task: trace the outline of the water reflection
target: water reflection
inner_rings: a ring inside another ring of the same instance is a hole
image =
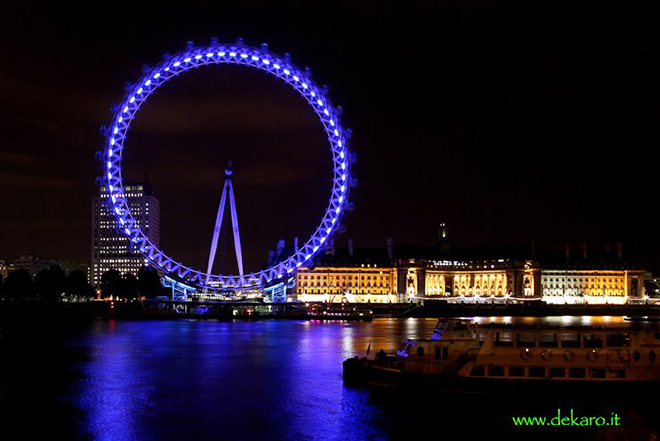
[[[533,409],[541,414],[555,413],[559,404],[587,409],[614,410],[625,416],[647,438],[658,433],[651,412],[630,402],[594,403],[587,399],[564,403],[550,402],[542,396],[504,406],[500,403],[488,403],[488,396],[470,397],[461,402],[432,394],[413,402],[376,400],[365,390],[344,387],[342,380],[342,361],[346,358],[380,350],[393,353],[403,337],[429,337],[435,325],[436,319],[377,319],[370,322],[340,322],[272,320],[227,322],[187,320],[157,321],[96,321],[80,328],[67,338],[65,347],[87,355],[67,362],[74,379],[59,399],[77,410],[64,416],[65,423],[74,427],[79,438],[104,440],[197,439],[392,439],[441,428],[457,427],[488,435],[505,432],[509,438],[522,434],[528,439],[531,432],[509,428],[510,414]],[[512,323],[564,325],[631,326],[621,317],[480,317],[479,323]],[[561,438],[622,439],[615,431],[564,431]]]

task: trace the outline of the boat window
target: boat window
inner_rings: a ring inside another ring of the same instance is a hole
[[[625,369],[617,369],[613,371],[612,370],[610,376],[616,378],[624,378],[626,377],[625,373]]]
[[[509,367],[509,377],[524,377],[525,375],[525,368],[523,367],[517,367],[513,366],[515,367]]]
[[[564,368],[549,368],[549,377],[552,378],[564,378],[566,374]]]
[[[585,378],[585,369],[583,368],[569,368],[569,377],[572,378]]]
[[[488,371],[488,375],[491,376],[496,377],[500,377],[504,376],[504,367],[500,366],[489,366]]]
[[[443,347],[442,350],[442,360],[447,360],[449,359],[448,354],[448,347]]]
[[[403,341],[405,342],[402,342],[398,349],[398,351],[403,351],[405,349],[407,342]]]
[[[417,349],[417,354],[419,357],[423,357],[424,355],[424,350],[423,346],[420,345]]]
[[[649,353],[649,359],[651,362],[655,362],[656,358],[656,354],[655,351],[651,350]]]
[[[638,350],[635,350],[633,353],[633,358],[635,362],[639,362],[640,358],[641,358],[640,353]]]
[[[602,348],[603,346],[603,340],[600,334],[584,334],[584,347],[587,348]]]
[[[554,348],[558,347],[558,338],[556,333],[542,333],[540,334],[539,335],[539,346],[542,347],[546,348],[551,347],[549,348]]]
[[[562,333],[561,335],[562,347],[567,348],[580,348],[580,334],[576,333]]]
[[[607,342],[606,342],[608,347],[629,347],[629,338],[628,334],[609,334],[607,337]]]
[[[605,369],[597,368],[595,369],[590,369],[590,378],[606,378],[606,373]]]
[[[529,370],[529,377],[541,378],[545,376],[545,368],[543,367],[530,367]]]
[[[517,333],[517,346],[520,347],[535,347],[535,341],[536,337],[535,333]]]
[[[437,361],[441,359],[441,347],[436,346],[435,348],[434,355],[434,359]]]
[[[484,366],[473,366],[473,367],[470,374],[472,376],[484,376]]]
[[[496,332],[494,345],[497,346],[512,347],[513,345],[513,332]]]

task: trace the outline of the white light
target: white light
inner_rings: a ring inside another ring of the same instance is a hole
[[[118,123],[121,123],[123,121],[123,117],[120,116],[118,120]]]
[[[156,73],[153,78],[156,79],[160,77],[161,75],[160,71],[159,73]]]
[[[302,265],[300,264],[303,262],[300,262],[296,263],[297,268],[298,267]]]
[[[209,58],[213,56],[213,53],[207,53],[206,56],[209,57]]]
[[[202,55],[196,55],[194,58],[197,60],[201,59],[202,57]]]
[[[329,233],[331,232],[331,228],[327,228],[326,232]]]
[[[321,244],[324,243],[326,238],[324,237],[323,237],[320,242]]]
[[[112,177],[112,175],[109,171],[107,174],[108,179],[111,179]]]
[[[345,162],[342,162],[341,165],[342,170],[345,170],[346,167]]]
[[[107,167],[110,168],[112,167],[110,166],[112,166],[110,161],[107,162]]]
[[[333,120],[331,120],[329,121],[330,125],[334,127],[335,124]]]
[[[113,134],[117,134],[118,133],[118,129],[116,126],[113,131]]]
[[[340,135],[338,134],[338,130],[336,128],[333,133],[334,133],[335,137],[336,136]]]
[[[168,67],[164,69],[164,71],[168,71],[171,69]]]
[[[324,114],[327,116],[329,116],[329,113],[327,109],[324,109]]]
[[[261,60],[263,61],[263,63],[267,65],[270,64],[270,61],[265,59]]]
[[[319,106],[323,106],[323,102],[319,99],[318,101],[317,99],[317,102]]]
[[[146,87],[150,86],[151,82],[151,80],[147,80],[145,83],[145,86],[148,86]]]
[[[344,156],[345,156],[343,151],[340,152],[340,156],[343,160]]]
[[[186,59],[185,57],[184,62],[186,62],[186,63],[191,61],[191,58],[189,57],[187,58]]]
[[[317,246],[313,248],[313,252],[316,252],[318,250],[318,246]]]
[[[218,56],[224,56],[225,54],[225,52],[220,52],[219,51]]]
[[[129,109],[128,106],[126,106],[123,111],[125,113],[127,113]]]
[[[143,88],[139,88],[137,91],[137,94],[141,94],[143,90]]]
[[[288,274],[289,273],[293,271],[293,270],[294,269],[290,268],[288,269],[287,270]]]
[[[252,56],[251,59],[255,61],[257,61],[260,59],[256,56]]]
[[[233,57],[237,55],[236,54],[235,52],[230,52],[230,54],[229,55]]]
[[[346,174],[343,174],[342,176],[342,180],[345,181],[346,179]]]
[[[111,149],[109,149],[109,157],[112,157],[113,155],[113,150]]]
[[[111,138],[111,141],[110,142],[111,146],[114,145],[115,141],[115,138]]]
[[[332,220],[332,224],[335,224],[336,220],[336,218],[333,218]]]
[[[307,254],[305,258],[307,260],[311,258],[311,255],[309,254]]]
[[[111,192],[114,190],[113,186],[111,185],[110,184],[109,188]]]
[[[344,192],[345,188],[345,185],[342,185],[340,188],[341,192]]]
[[[130,230],[127,228],[125,228],[125,232],[128,234],[130,234]]]
[[[343,195],[340,195],[338,199],[340,203],[343,202]]]
[[[249,56],[246,54],[241,54],[240,56],[243,58],[247,58]]]
[[[129,103],[133,103],[135,101],[135,97],[133,95],[129,101]]]
[[[287,75],[291,74],[290,73],[290,71],[286,69],[284,69],[283,72]]]
[[[177,61],[177,63],[176,61],[173,65],[174,67],[178,67],[181,63]]]
[[[299,81],[299,78],[298,77],[294,75],[293,78],[295,81]]]
[[[305,89],[309,88],[308,87],[306,83],[302,83],[302,87]]]
[[[337,207],[336,212],[337,213],[339,213],[341,211],[341,207]]]
[[[273,64],[274,68],[278,69],[281,67],[277,64]]]
[[[315,97],[316,95],[314,91],[312,91],[310,92],[312,97]]]

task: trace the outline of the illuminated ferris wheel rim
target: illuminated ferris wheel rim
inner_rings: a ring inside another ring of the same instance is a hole
[[[297,268],[308,262],[322,249],[336,229],[347,203],[351,178],[347,134],[340,122],[337,112],[323,90],[304,72],[285,60],[265,50],[241,44],[213,44],[190,48],[173,56],[146,72],[128,92],[113,118],[106,140],[103,156],[103,182],[109,193],[110,207],[121,230],[147,260],[165,272],[200,288],[222,289],[260,286],[289,275]],[[329,204],[320,224],[307,242],[289,258],[267,269],[241,276],[209,274],[186,266],[170,258],[151,242],[135,221],[124,195],[121,164],[125,140],[131,123],[140,107],[155,90],[170,79],[193,68],[214,64],[234,64],[257,68],[281,79],[298,91],[314,110],[323,125],[331,147],[333,167],[332,189]]]

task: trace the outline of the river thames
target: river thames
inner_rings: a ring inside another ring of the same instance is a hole
[[[658,439],[657,406],[641,395],[638,400],[592,400],[588,397],[572,397],[561,403],[532,393],[503,406],[483,395],[446,397],[430,392],[424,396],[392,399],[373,396],[366,390],[343,386],[342,360],[382,349],[392,353],[403,337],[429,337],[437,319],[376,319],[370,322],[336,321],[258,320],[254,321],[61,319],[4,323],[0,340],[3,361],[0,370],[0,396],[4,433],[15,433],[16,439],[160,440],[200,439],[383,440],[425,435],[431,440],[450,436],[471,439],[505,436],[510,439]],[[510,417],[523,414],[552,415],[560,408],[600,414],[618,413],[623,421],[621,427],[597,428],[549,427],[514,427]],[[626,326],[622,318],[553,317],[541,319],[523,318],[480,318],[484,321],[513,321]]]

